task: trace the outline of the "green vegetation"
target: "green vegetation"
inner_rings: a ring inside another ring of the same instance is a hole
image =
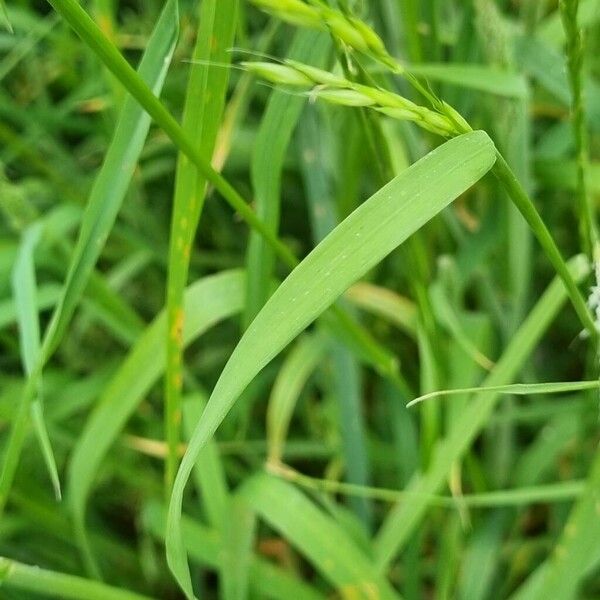
[[[600,280],[598,224],[600,113],[600,11],[597,0],[449,0],[202,0],[132,1],[22,0],[0,4],[0,345],[0,585],[2,598],[197,598],[498,599],[527,600],[593,598],[600,596],[600,458],[598,443]]]

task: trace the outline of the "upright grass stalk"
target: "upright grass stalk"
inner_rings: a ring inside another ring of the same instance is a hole
[[[167,282],[167,302],[168,324],[166,344],[167,348],[167,366],[165,376],[165,433],[169,451],[165,465],[165,479],[168,496],[178,465],[177,450],[180,439],[182,372],[183,359],[184,289],[187,282],[191,253],[194,237],[201,214],[207,189],[206,178],[184,154],[179,154],[177,166],[169,251],[169,262]],[[182,124],[184,131],[196,141],[197,150],[208,161],[212,159],[219,126],[222,117],[230,70],[212,66],[211,61],[219,64],[226,63],[231,57],[229,49],[233,42],[237,20],[237,0],[208,0],[200,4],[200,25],[193,57],[202,64],[191,64]]]
[[[498,150],[497,159],[492,171],[499,180],[510,197],[529,225],[557,273],[563,281],[569,296],[579,318],[596,343],[598,339],[598,332],[591,314],[565,262],[548,229],[528,195]]]
[[[152,92],[112,43],[104,35],[76,0],[47,0],[69,24],[81,39],[95,52],[121,83],[163,130],[180,151],[184,153],[206,179],[250,226],[262,234],[274,248],[282,260],[292,268],[297,264],[297,260],[293,254],[258,218],[250,206],[222,175],[212,168],[209,160],[202,156],[195,143],[186,133],[181,126]]]
[[[560,0],[559,4],[561,17],[566,36],[566,52],[569,82],[571,91],[572,128],[576,145],[577,195],[580,235],[582,245],[587,254],[596,260],[600,259],[599,237],[594,205],[588,187],[589,152],[588,147],[588,136],[586,126],[586,115],[583,94],[582,73],[584,54],[583,36],[577,21],[577,17],[579,6],[579,0]]]

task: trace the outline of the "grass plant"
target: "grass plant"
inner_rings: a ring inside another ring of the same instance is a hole
[[[553,2],[371,0],[193,0],[0,2],[0,294],[0,556],[0,596],[8,598],[223,598],[497,599],[595,598],[600,594],[598,386],[599,297],[598,184],[600,12],[596,0]]]

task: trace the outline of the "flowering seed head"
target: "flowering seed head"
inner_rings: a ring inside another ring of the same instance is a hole
[[[322,28],[323,26],[319,10],[299,0],[251,0],[256,6],[276,16],[282,20],[292,24],[314,28]]]
[[[464,118],[458,111],[448,104],[442,100],[443,110],[444,114],[448,115],[451,121],[455,121],[454,122],[458,128],[457,134],[458,133],[460,134],[465,133],[472,131],[472,129],[468,122]]]
[[[313,85],[313,81],[296,69],[289,66],[267,62],[251,61],[253,62],[244,62],[240,63],[242,67],[268,81],[279,84],[287,85],[308,87]]]
[[[284,63],[295,69],[310,79],[314,84],[321,85],[345,86],[348,82],[342,77],[333,74],[327,71],[296,61],[288,59]]]
[[[403,108],[399,108],[382,106],[381,107],[377,107],[377,111],[390,117],[396,120],[404,120],[415,121],[419,120],[418,116],[412,111]]]
[[[311,93],[311,97],[321,99],[331,103],[354,107],[375,105],[374,100],[363,94],[351,89],[321,88],[317,87]]]
[[[433,127],[435,130],[444,131],[446,136],[449,135],[456,135],[456,130],[453,124],[449,121],[447,117],[439,114],[423,107],[419,107],[421,115],[421,123],[424,128]]]
[[[339,38],[343,42],[350,47],[361,52],[367,52],[369,48],[368,44],[361,33],[352,22],[339,12],[327,10],[323,12],[324,21],[335,37]]]
[[[382,40],[372,28],[361,20],[333,9],[318,0],[309,0],[309,4],[299,0],[250,0],[258,7],[289,23],[319,29],[329,29],[333,37],[338,39],[348,47],[368,55],[398,74],[404,72],[404,68],[393,58],[389,55]]]
[[[418,105],[399,95],[380,88],[378,88],[349,82],[352,88],[372,98],[376,104],[393,108],[399,108],[411,111],[415,111],[419,109]]]
[[[388,54],[383,41],[375,31],[365,23],[359,19],[352,17],[351,22],[356,29],[360,33],[368,48],[378,55],[383,56]]]

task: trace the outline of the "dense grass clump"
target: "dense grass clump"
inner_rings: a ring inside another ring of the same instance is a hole
[[[0,596],[138,600],[142,598],[409,599],[589,599],[600,596],[600,463],[598,426],[600,275],[598,133],[600,129],[600,11],[597,1],[423,0],[177,0],[134,2],[65,0],[0,2],[0,210],[0,439]]]

